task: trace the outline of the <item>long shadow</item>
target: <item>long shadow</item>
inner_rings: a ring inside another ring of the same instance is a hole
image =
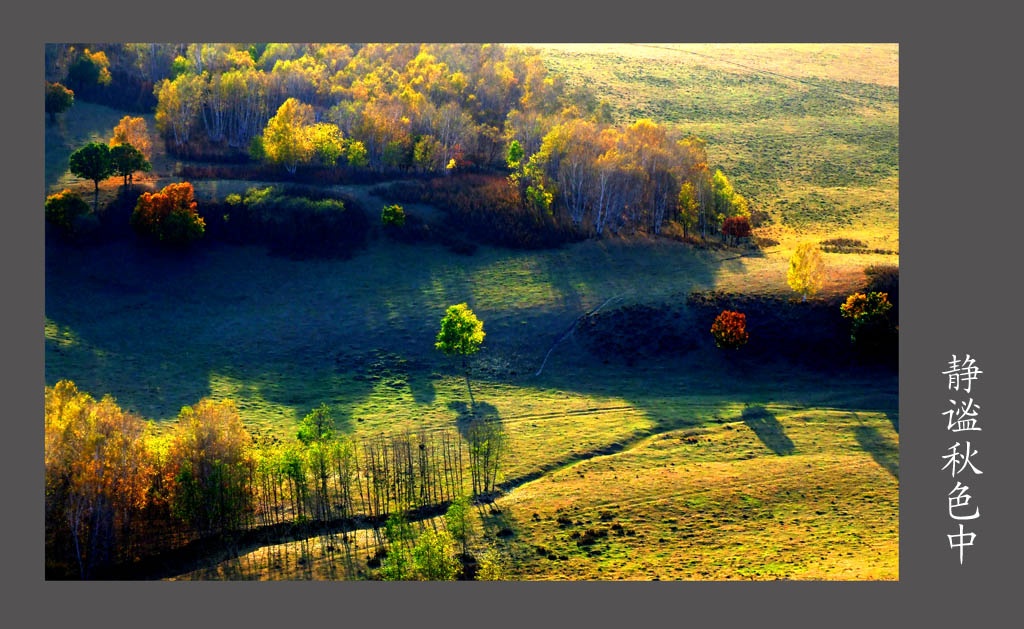
[[[781,425],[773,414],[762,406],[749,406],[742,411],[742,418],[745,423],[771,451],[780,456],[791,454],[795,450],[795,445],[785,433]]]
[[[423,405],[430,405],[436,400],[436,390],[432,378],[427,374],[410,374],[408,380],[408,385],[414,401],[418,404]]]
[[[885,414],[887,419],[889,420],[897,434],[899,433],[899,416],[897,411],[886,411]]]
[[[894,478],[899,479],[899,450],[874,427],[861,425],[853,427],[854,436],[864,451],[868,452],[877,463],[891,474]]]
[[[461,430],[471,422],[475,421],[482,422],[501,421],[497,408],[488,402],[478,401],[471,409],[467,403],[463,401],[452,401],[447,404],[448,408],[456,413],[456,422]]]

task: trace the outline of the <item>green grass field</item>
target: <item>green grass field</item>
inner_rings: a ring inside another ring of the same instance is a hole
[[[898,250],[898,80],[895,47],[599,46],[550,46],[544,48],[552,68],[612,99],[621,120],[644,116],[671,121],[708,139],[710,155],[775,221],[761,232],[783,242],[759,255],[700,249],[667,240],[600,240],[531,253],[482,246],[474,256],[458,256],[439,246],[408,246],[377,237],[350,260],[293,260],[269,255],[261,248],[205,244],[186,256],[154,252],[132,239],[93,247],[52,247],[46,251],[45,379],[48,385],[67,377],[92,395],[112,394],[121,405],[166,426],[182,407],[207,397],[235,399],[249,429],[290,439],[300,418],[322,402],[332,406],[340,430],[358,436],[387,431],[455,426],[469,401],[460,372],[432,346],[445,307],[465,300],[483,320],[487,338],[474,364],[474,389],[479,411],[501,419],[511,450],[502,476],[510,487],[493,512],[479,510],[480,544],[501,548],[510,579],[898,579],[898,387],[894,372],[867,369],[829,374],[784,362],[750,366],[711,350],[627,365],[601,361],[572,337],[557,345],[541,376],[534,375],[549,349],[578,316],[615,296],[617,304],[678,302],[693,290],[717,289],[759,295],[792,294],[784,283],[789,251],[802,238],[856,237],[877,248]],[[184,576],[196,578],[330,578],[365,576],[365,556],[339,562],[332,543],[310,540],[260,549]],[[69,152],[89,139],[106,139],[122,113],[81,102],[47,130],[46,191],[84,185],[65,172]],[[827,294],[845,294],[860,284],[867,264],[897,262],[896,255],[828,254]],[[199,200],[242,190],[254,182],[196,182]],[[152,185],[170,182],[174,164],[157,149]],[[384,204],[364,187],[347,186],[373,214]],[[577,545],[589,528],[598,534],[593,544]],[[117,191],[113,179],[103,185],[104,196]]]
[[[898,125],[899,119],[898,46],[885,44],[856,45],[676,44],[538,44],[551,70],[564,77],[569,85],[586,84],[612,105],[618,122],[629,122],[645,117],[675,125],[708,141],[709,160],[723,169],[741,192],[774,217],[774,224],[758,232],[782,241],[843,237],[862,239],[872,248],[898,250]]]

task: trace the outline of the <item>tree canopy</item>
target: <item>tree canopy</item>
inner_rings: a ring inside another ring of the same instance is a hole
[[[484,338],[483,324],[476,316],[466,303],[449,306],[441,322],[441,327],[436,339],[435,348],[447,355],[461,357],[471,402],[473,404],[473,399],[469,376],[468,357],[478,351]]]
[[[51,121],[55,120],[57,114],[62,113],[70,108],[74,102],[74,92],[63,85],[59,83],[55,83],[45,82],[45,110],[48,116]]]
[[[112,148],[122,144],[132,144],[148,161],[152,156],[152,147],[145,120],[141,117],[124,116],[114,128],[109,144]]]
[[[822,253],[816,244],[812,242],[806,242],[798,245],[790,260],[787,275],[787,282],[791,288],[802,296],[804,302],[808,296],[817,293],[823,285],[825,267]]]
[[[124,177],[124,184],[127,185],[136,171],[149,172],[152,170],[152,166],[143,153],[131,144],[127,143],[121,143],[113,146],[110,150],[110,157],[113,174]]]

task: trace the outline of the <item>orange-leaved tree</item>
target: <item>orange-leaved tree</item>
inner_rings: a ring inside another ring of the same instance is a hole
[[[168,244],[181,245],[190,243],[202,237],[205,231],[205,222],[197,213],[197,204],[194,199],[194,188],[188,181],[176,184],[170,184],[157,193],[144,193],[139,198],[131,218],[131,226],[141,235]]]
[[[733,311],[724,310],[716,318],[711,328],[711,332],[715,339],[717,347],[727,349],[737,349],[747,343],[749,339],[749,335],[746,329],[746,318],[745,314]]]

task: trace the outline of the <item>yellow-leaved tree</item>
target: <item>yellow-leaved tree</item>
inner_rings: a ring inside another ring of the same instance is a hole
[[[825,268],[821,251],[815,243],[806,242],[799,245],[790,260],[787,276],[788,285],[796,292],[802,294],[802,301],[806,301],[808,295],[812,295],[818,292],[823,284]]]
[[[138,149],[147,160],[152,160],[151,143],[145,119],[141,117],[124,116],[114,128],[112,136],[108,144],[112,147],[123,144],[129,144]]]
[[[289,98],[280,107],[277,112],[267,123],[263,136],[263,147],[268,161],[282,165],[291,173],[295,172],[299,164],[309,162],[312,156],[313,148],[306,128],[314,124],[314,113],[312,107],[294,98]]]

